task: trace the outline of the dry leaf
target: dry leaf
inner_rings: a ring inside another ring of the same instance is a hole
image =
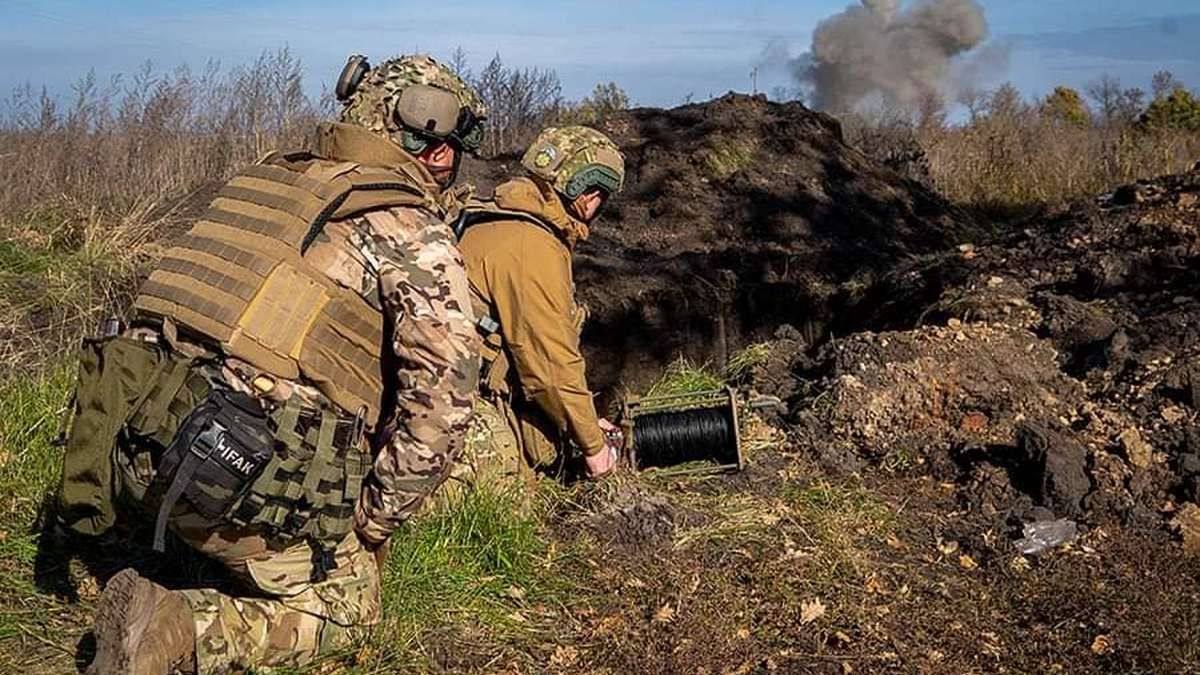
[[[886,594],[887,590],[885,585],[877,575],[872,574],[866,581],[864,586],[866,591],[871,594],[877,594],[881,595]]]
[[[673,620],[675,616],[675,611],[669,603],[660,607],[654,614],[653,621],[657,623],[667,623]]]
[[[936,542],[937,550],[944,555],[949,556],[955,553],[959,550],[959,545],[957,541],[945,541],[940,537],[938,537]]]
[[[1107,635],[1101,634],[1095,638],[1091,646],[1092,652],[1097,655],[1105,655],[1110,654],[1113,650],[1112,639]]]
[[[962,569],[970,571],[978,568],[978,564],[968,555],[963,554],[959,558],[959,564]]]
[[[1002,644],[998,635],[992,632],[984,632],[980,634],[983,641],[981,648],[981,653],[994,658],[1000,658],[1003,653]]]
[[[558,646],[552,656],[550,661],[551,665],[561,667],[569,667],[575,664],[578,660],[578,650],[571,646]]]
[[[840,645],[845,646],[851,644],[852,641],[849,635],[842,631],[835,631],[834,638],[838,641]]]
[[[804,601],[801,605],[801,623],[806,624],[810,623],[822,617],[826,612],[826,607],[818,597],[812,600]]]
[[[526,592],[522,589],[516,586],[508,586],[505,591],[505,595],[511,599],[516,600],[523,600],[526,596]]]
[[[518,623],[523,623],[527,621],[526,617],[522,613],[518,611],[514,611],[506,616],[508,619]]]
[[[736,631],[735,635],[738,639],[743,640],[750,638],[750,631],[746,628],[741,628]]]
[[[597,635],[602,635],[614,633],[620,626],[624,624],[624,618],[619,614],[612,614],[601,619],[595,631]]]
[[[906,549],[907,545],[901,540],[894,536],[889,536],[885,541],[886,545],[894,550],[901,551]]]

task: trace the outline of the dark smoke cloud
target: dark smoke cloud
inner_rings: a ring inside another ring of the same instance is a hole
[[[852,110],[869,98],[880,97],[886,102],[906,107],[916,107],[931,96],[948,97],[956,85],[954,75],[972,55],[971,51],[986,40],[988,28],[982,7],[974,0],[918,0],[907,7],[901,7],[899,0],[861,0],[861,4],[852,6],[818,24],[813,36],[811,51],[790,62],[790,67],[799,84],[811,93],[810,101],[814,108],[838,111]],[[988,62],[998,58],[1002,50],[981,50],[978,57]]]

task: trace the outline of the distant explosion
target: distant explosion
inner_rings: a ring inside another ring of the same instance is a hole
[[[983,43],[989,33],[983,9],[975,0],[920,0],[902,9],[899,0],[863,0],[842,12],[819,23],[814,33],[810,52],[789,61],[789,67],[801,86],[811,91],[811,105],[821,110],[850,111],[871,96],[881,96],[886,102],[913,108],[931,96],[944,96],[952,86],[954,67],[958,59]],[[985,51],[975,56],[987,60],[1004,59],[998,53]]]

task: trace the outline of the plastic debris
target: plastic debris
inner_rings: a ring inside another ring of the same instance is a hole
[[[1022,555],[1036,555],[1058,546],[1072,542],[1078,537],[1078,530],[1077,525],[1074,521],[1065,519],[1038,521],[1026,524],[1023,529],[1024,538],[1015,541],[1014,545]]]

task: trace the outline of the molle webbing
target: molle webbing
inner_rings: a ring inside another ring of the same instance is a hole
[[[384,340],[382,316],[360,295],[339,285],[309,265],[303,255],[328,222],[374,210],[400,206],[435,208],[435,200],[408,175],[352,163],[324,160],[303,153],[272,157],[243,171],[221,189],[202,218],[169,251],[141,289],[134,307],[144,314],[166,318],[221,345],[223,351],[279,377],[309,381],[344,410],[353,413],[365,407],[368,424],[375,426],[383,386],[380,361]]]

